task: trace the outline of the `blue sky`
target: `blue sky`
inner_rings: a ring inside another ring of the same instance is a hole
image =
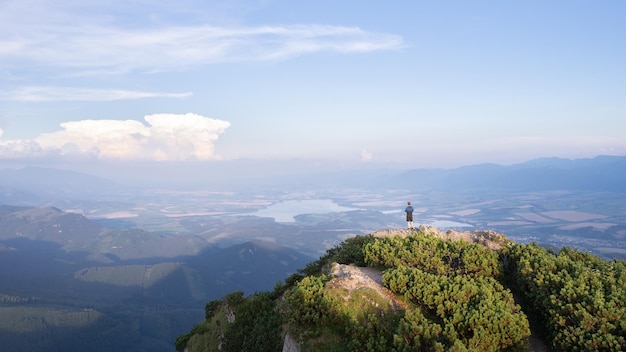
[[[508,164],[540,157],[588,158],[603,154],[626,156],[626,1],[293,1],[95,0],[0,0],[0,160],[27,164],[45,160],[195,161],[313,159],[351,164],[402,165],[409,167],[448,167],[487,162]]]

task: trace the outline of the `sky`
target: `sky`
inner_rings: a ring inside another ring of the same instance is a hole
[[[153,163],[174,162],[217,163],[229,161],[325,160],[352,165],[397,165],[409,167],[451,167],[488,162],[510,164],[542,157],[589,158],[599,155],[626,155],[626,1],[447,1],[335,1],[89,0],[0,0],[0,162],[27,165],[41,163],[132,162]]]

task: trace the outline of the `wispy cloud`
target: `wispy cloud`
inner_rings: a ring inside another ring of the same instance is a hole
[[[91,24],[77,14],[66,13],[56,16],[57,20],[46,20],[43,16],[37,17],[43,22],[39,23],[30,19],[25,25],[13,20],[3,23],[4,29],[0,33],[0,64],[10,69],[28,65],[39,67],[72,70],[74,74],[115,73],[187,70],[192,66],[230,62],[249,62],[288,59],[299,55],[324,52],[349,53],[358,53],[398,49],[404,46],[403,38],[398,35],[373,32],[357,27],[326,25],[224,26],[203,24],[187,25],[174,24],[125,26],[101,20]],[[7,16],[0,16],[0,19],[7,20]]]
[[[192,95],[192,92],[178,93],[165,93],[123,90],[107,89],[97,89],[64,87],[51,87],[32,86],[28,87],[22,87],[15,90],[4,94],[0,93],[0,99],[25,102],[67,101],[101,101],[130,100],[159,97],[174,98],[184,98]]]
[[[230,125],[229,122],[189,113],[190,114],[158,114],[144,116],[147,125],[135,120],[84,120],[61,123],[61,130],[55,132],[43,134],[32,140],[0,140],[0,158],[9,159],[55,156],[66,157],[92,157],[98,159],[166,161],[173,160],[208,160],[217,158],[214,152],[214,144]]]
[[[199,6],[195,1],[179,0],[165,0],[157,2],[130,0],[119,2],[96,0],[84,2],[72,0],[47,1],[43,0],[0,0],[0,82],[0,86],[6,85],[0,95],[0,100],[26,102],[69,101],[107,101],[152,98],[181,98],[191,96],[191,92],[162,92],[109,89],[79,88],[87,81],[82,78],[105,78],[107,82],[100,82],[99,87],[116,82],[109,77],[134,73],[148,73],[192,71],[207,65],[240,62],[267,62],[284,60],[302,55],[327,52],[342,54],[359,53],[398,49],[404,47],[403,38],[397,35],[373,32],[357,27],[312,24],[246,26],[235,20],[224,19],[221,6]],[[238,12],[244,11],[250,2],[237,4],[229,1],[221,5]],[[20,82],[29,82],[30,86],[19,87]],[[52,82],[48,85],[31,82]]]

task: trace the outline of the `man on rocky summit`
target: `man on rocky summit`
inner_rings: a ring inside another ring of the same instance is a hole
[[[411,203],[410,201],[407,203],[408,205],[405,210],[406,214],[406,218],[407,224],[408,229],[414,229],[413,220],[413,213],[414,209],[411,205]]]

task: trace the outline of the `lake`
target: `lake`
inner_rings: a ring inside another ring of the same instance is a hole
[[[353,208],[341,206],[329,199],[316,199],[312,200],[291,200],[271,205],[264,209],[257,211],[254,215],[261,217],[269,217],[274,218],[276,222],[293,222],[295,221],[294,217],[301,214],[319,214],[335,212],[340,212],[358,210],[357,208]]]

